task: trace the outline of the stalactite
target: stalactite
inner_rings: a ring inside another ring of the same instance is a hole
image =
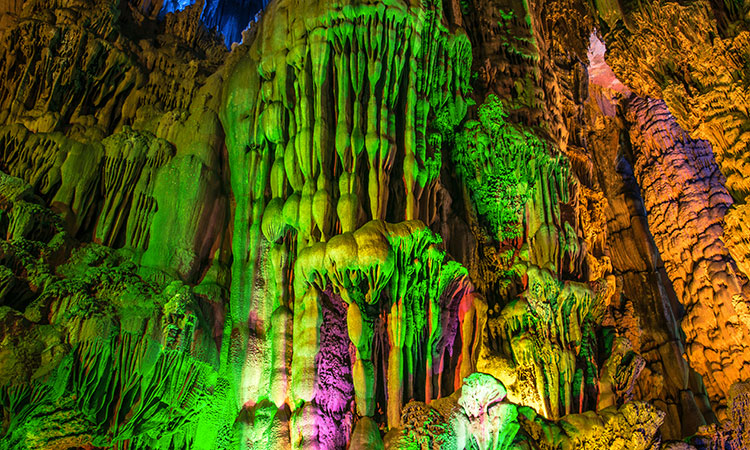
[[[741,338],[750,321],[746,284],[747,249],[744,110],[748,28],[741,5],[711,0],[628,2],[567,0],[323,1],[274,0],[264,5],[246,0],[11,0],[0,3],[0,359],[0,450],[43,448],[358,449],[446,448],[450,449],[573,448],[685,449],[744,448],[748,398]]]
[[[316,20],[332,26],[315,28],[308,23],[275,15],[274,31],[290,29],[289,40],[259,39],[248,51],[264,54],[264,59],[250,79],[238,75],[253,68],[240,61],[228,83],[239,88],[226,91],[229,100],[221,118],[226,123],[246,123],[250,133],[240,130],[228,132],[229,159],[243,161],[252,184],[232,176],[238,205],[235,214],[236,243],[250,240],[249,246],[234,249],[257,256],[258,237],[251,230],[261,227],[264,240],[276,242],[288,233],[296,234],[297,250],[294,266],[294,335],[298,338],[314,329],[314,310],[312,292],[326,292],[331,286],[347,305],[347,332],[356,350],[351,362],[354,401],[361,416],[372,416],[375,412],[376,381],[372,339],[378,311],[385,309],[392,275],[409,269],[396,267],[390,225],[375,221],[363,224],[359,204],[365,204],[365,218],[384,219],[388,206],[389,180],[398,146],[410,149],[409,143],[400,144],[396,136],[396,110],[408,96],[420,96],[419,125],[424,128],[432,106],[434,112],[467,90],[467,47],[450,44],[454,39],[441,24],[439,11],[429,15],[432,26],[419,29],[415,17],[396,8],[374,8],[363,6],[341,11],[320,9]],[[424,383],[422,396],[433,397],[432,372],[441,371],[432,354],[441,335],[437,302],[440,294],[432,287],[432,304],[408,306],[406,324],[416,307],[422,319],[401,347],[410,373],[409,390],[414,390],[414,383]],[[302,340],[302,353],[294,352],[291,369],[293,421],[302,420],[321,407],[312,391],[320,365],[312,361],[315,339],[307,347]],[[242,303],[256,273],[254,257],[233,263],[238,282],[232,301]],[[414,161],[430,170],[406,182],[407,191],[436,177],[437,173],[423,142]],[[286,133],[269,130],[286,119],[275,105],[290,85],[294,94],[282,102],[293,124]],[[452,82],[436,83],[431,80],[444,69],[433,63],[436,58],[461,58],[449,71]],[[428,362],[426,380],[414,380],[414,358],[416,353],[427,352],[420,360]],[[426,48],[413,41],[421,32],[442,37]],[[242,329],[248,309],[234,305],[234,324]],[[387,395],[401,397],[398,375],[390,378]],[[459,108],[445,123],[445,130],[456,125],[466,110]],[[265,160],[274,161],[270,176],[270,201],[263,193],[268,178]],[[389,418],[397,424],[401,398],[394,399]],[[313,437],[303,426],[295,442],[303,443]],[[417,217],[414,196],[403,216]],[[406,238],[421,225],[411,225],[399,232]],[[404,94],[402,76],[413,80]],[[400,365],[394,350],[389,350],[394,367]],[[425,139],[424,129],[416,136],[419,143]],[[286,58],[265,57],[286,52]],[[261,220],[251,213],[263,209]],[[417,103],[405,103],[416,112]],[[402,289],[410,286],[405,278]],[[294,192],[282,188],[289,184]]]

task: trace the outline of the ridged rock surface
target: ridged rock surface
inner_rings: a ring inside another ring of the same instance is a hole
[[[747,449],[750,309],[747,145],[748,3],[706,0],[641,2],[610,0],[327,1],[323,0],[0,0],[0,449],[541,449],[552,448]]]

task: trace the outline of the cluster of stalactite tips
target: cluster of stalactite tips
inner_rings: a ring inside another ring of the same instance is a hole
[[[746,0],[0,0],[0,450],[275,450],[434,450],[733,450],[750,449],[750,11]]]

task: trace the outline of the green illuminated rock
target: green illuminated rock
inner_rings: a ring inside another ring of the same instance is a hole
[[[747,4],[704,0],[648,2],[561,0],[404,0],[322,1],[272,0],[247,24],[254,1],[0,0],[0,326],[0,449],[259,449],[656,449],[745,448],[749,411],[744,337],[750,318],[745,294],[750,243],[742,220],[743,164]],[[243,28],[241,41],[225,47],[220,31],[236,37]],[[677,122],[716,145],[689,137]],[[620,84],[606,61],[631,85]]]

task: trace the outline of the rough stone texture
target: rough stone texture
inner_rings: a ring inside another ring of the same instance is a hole
[[[634,449],[747,448],[747,414],[750,236],[747,221],[746,108],[747,4],[706,0],[644,2],[563,0],[369,1],[121,0],[0,0],[0,449],[75,448],[253,449],[438,448],[463,449],[630,448]]]
[[[617,336],[646,361],[634,388],[634,397],[646,401],[654,402],[659,408],[668,413],[661,431],[665,438],[674,439],[694,433],[699,425],[712,420],[713,415],[699,377],[684,359],[684,338],[679,326],[683,310],[665,270],[659,251],[650,232],[646,209],[629,158],[629,140],[625,138],[625,123],[618,102],[622,94],[630,94],[601,88],[612,86],[612,78],[597,78],[596,72],[592,71],[591,100],[587,106],[587,115],[598,120],[588,136],[589,147],[592,151],[597,170],[597,178],[609,206],[603,211],[607,217],[607,231],[612,265],[617,278],[618,299],[613,302],[604,323],[613,327]],[[633,241],[643,242],[638,248],[631,245]],[[684,394],[689,388],[693,395]]]
[[[715,404],[722,404],[735,380],[750,377],[748,359],[750,355],[745,348],[748,330],[742,315],[750,291],[722,240],[722,224],[724,215],[732,200],[723,185],[723,176],[713,161],[711,149],[707,142],[691,140],[676,124],[663,102],[632,98],[628,100],[627,118],[631,123],[630,131],[635,176],[640,185],[648,215],[649,227],[675,291],[685,309],[682,327],[685,332],[688,361],[703,377],[710,397]]]
[[[143,20],[125,4],[80,1],[51,9],[42,2],[25,2],[24,7],[3,16],[4,26],[0,36],[4,82],[0,87],[0,115],[3,171],[28,181],[63,216],[72,235],[117,247],[126,246],[143,255],[143,264],[194,282],[206,273],[226,219],[222,161],[223,134],[216,115],[218,78],[206,79],[224,57],[221,46],[213,41],[190,9],[165,21],[162,33],[138,41],[134,21]],[[190,179],[189,185],[178,183],[179,178]],[[174,191],[180,192],[179,200],[174,201]]]
[[[619,78],[639,95],[663,99],[681,127],[693,137],[710,141],[716,154],[716,160],[726,179],[726,187],[736,201],[743,202],[750,189],[747,178],[747,117],[745,112],[748,96],[745,80],[747,76],[748,45],[750,36],[747,19],[747,1],[719,2],[704,0],[693,0],[686,2],[660,1],[626,5],[624,1],[608,14],[605,38],[608,44],[608,61]]]

